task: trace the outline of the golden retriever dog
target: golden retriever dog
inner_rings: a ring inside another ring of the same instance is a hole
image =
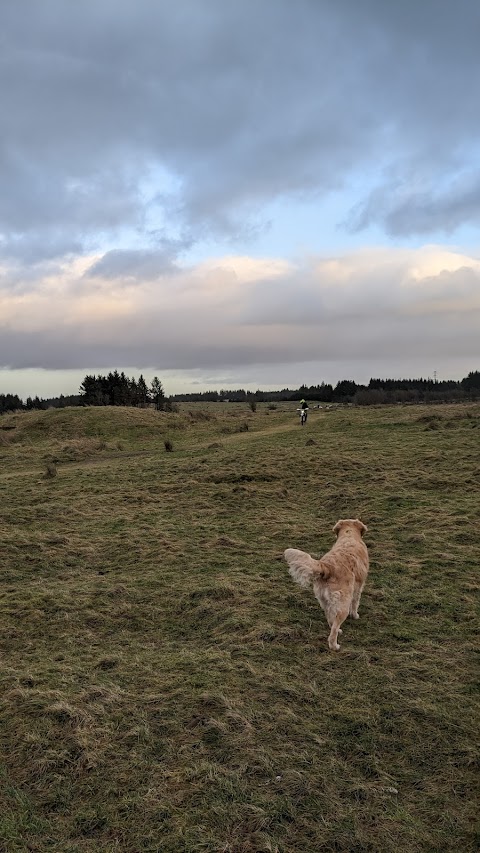
[[[330,650],[338,650],[340,646],[337,641],[338,634],[342,632],[340,627],[349,614],[355,619],[359,618],[358,610],[361,594],[366,581],[369,567],[369,560],[367,548],[362,538],[367,529],[366,525],[357,519],[338,520],[333,529],[337,536],[335,545],[318,561],[305,552],[291,548],[285,550],[284,555],[289,567],[289,572],[297,583],[306,588],[312,585],[314,594],[323,609],[331,630],[328,639]]]

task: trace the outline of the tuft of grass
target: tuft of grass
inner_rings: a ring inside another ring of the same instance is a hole
[[[478,636],[478,429],[480,406],[393,407],[310,411],[309,444],[298,424],[295,405],[283,404],[275,411],[260,403],[245,432],[245,404],[190,405],[170,414],[151,410],[71,409],[4,416],[14,427],[0,448],[2,492],[0,614],[0,848],[11,853],[149,853],[359,851],[389,853],[475,850],[478,690],[474,660]],[[319,555],[331,546],[333,524],[341,517],[359,516],[367,523],[371,568],[357,622],[346,620],[339,654],[327,650],[327,624],[312,594],[293,584],[281,555],[290,545]],[[59,460],[55,488],[41,476],[46,458]],[[433,414],[443,426],[433,434],[420,419]],[[174,430],[177,454],[166,454],[164,443]]]

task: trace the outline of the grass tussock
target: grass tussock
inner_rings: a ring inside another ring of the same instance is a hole
[[[309,851],[412,853],[476,850],[474,793],[478,773],[476,672],[478,576],[478,406],[412,407],[311,411],[307,425],[300,430],[294,406],[258,407],[245,432],[245,407],[228,404],[203,408],[210,416],[105,409],[9,415],[8,442],[0,445],[2,492],[0,618],[0,849],[13,853],[204,853],[305,853]],[[281,555],[288,545],[321,555],[333,543],[332,525],[341,517],[359,516],[365,521],[372,566],[357,622],[346,620],[339,654],[328,652],[326,622],[313,596],[292,583]],[[46,459],[55,458],[60,475],[53,483],[42,475]],[[182,425],[175,433],[175,454],[164,452],[173,421]]]
[[[44,474],[45,478],[53,478],[57,476],[58,472],[57,466],[55,462],[51,461],[46,463],[45,470]]]

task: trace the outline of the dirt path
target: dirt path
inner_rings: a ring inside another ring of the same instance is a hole
[[[185,449],[191,451],[206,449],[215,442],[222,446],[234,444],[242,444],[251,440],[276,434],[297,431],[301,429],[296,418],[289,422],[256,431],[237,432],[230,434],[223,434],[219,436],[212,436],[207,440]],[[117,451],[101,457],[87,457],[81,461],[63,462],[58,462],[58,469],[71,471],[104,466],[115,460],[158,455],[162,451],[158,448],[134,451]],[[27,476],[42,475],[44,467],[37,467],[6,472],[0,474],[0,481]],[[182,448],[177,452],[182,453]]]

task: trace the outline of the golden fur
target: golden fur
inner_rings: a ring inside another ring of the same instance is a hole
[[[289,548],[283,553],[288,564],[290,573],[296,582],[305,587],[313,586],[313,591],[325,614],[331,630],[328,639],[329,648],[337,651],[340,647],[337,641],[338,634],[342,632],[340,627],[348,615],[358,620],[358,608],[362,591],[366,581],[369,567],[368,551],[362,537],[367,528],[359,519],[338,520],[333,530],[337,535],[337,539],[331,550],[319,560],[300,550]]]

